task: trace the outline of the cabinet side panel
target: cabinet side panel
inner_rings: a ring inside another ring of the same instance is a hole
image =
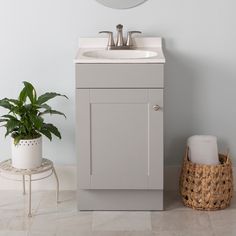
[[[77,89],[76,92],[76,154],[78,162],[78,182],[79,188],[85,189],[89,189],[90,187],[90,168],[91,165],[90,160],[90,112],[89,93],[89,89]]]
[[[149,148],[149,189],[163,189],[163,165],[164,161],[163,144],[163,89],[150,89],[149,92]],[[156,111],[152,107],[156,105],[160,106],[160,109]]]

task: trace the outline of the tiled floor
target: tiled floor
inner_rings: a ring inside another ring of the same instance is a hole
[[[57,207],[55,203],[55,193],[50,191],[46,192],[33,192],[33,215],[32,219],[27,217],[27,196],[23,196],[22,193],[14,191],[0,191],[0,236],[95,236],[222,236],[236,236],[236,198],[233,199],[231,208],[221,211],[211,212],[195,211],[183,206],[176,193],[170,192],[165,194],[166,204],[165,202],[166,210],[162,212],[117,212],[119,211],[109,212],[104,211],[98,212],[78,212],[76,208],[75,192],[65,191],[60,193],[60,198],[61,202]]]

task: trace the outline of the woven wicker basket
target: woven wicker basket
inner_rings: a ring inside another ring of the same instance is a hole
[[[181,173],[180,178],[180,192],[184,205],[191,208],[199,210],[218,210],[223,209],[229,206],[232,197],[233,191],[233,183],[232,164],[230,160],[229,155],[225,155],[219,154],[219,159],[221,164],[217,165],[204,165],[193,163],[189,160],[188,155],[188,150],[187,148],[185,155]]]

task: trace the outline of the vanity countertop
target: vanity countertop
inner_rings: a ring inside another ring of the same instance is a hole
[[[84,64],[82,63],[91,64],[95,63],[97,64],[101,63],[102,64],[110,64],[117,63],[122,64],[127,63],[132,64],[136,64],[140,63],[145,64],[151,64],[158,63],[162,64],[165,63],[165,59],[162,48],[162,38],[158,37],[142,37],[133,39],[134,43],[134,49],[130,50],[106,50],[107,38],[79,38],[79,48],[77,52],[76,56],[73,63],[79,63]]]

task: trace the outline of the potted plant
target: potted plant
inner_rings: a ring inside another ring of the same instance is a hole
[[[40,166],[42,162],[42,134],[51,140],[52,140],[52,134],[61,139],[61,135],[59,131],[53,124],[44,122],[44,115],[49,114],[54,114],[61,115],[66,117],[64,113],[54,110],[45,102],[58,96],[68,97],[54,92],[48,92],[38,97],[36,91],[31,83],[24,81],[24,87],[20,93],[17,99],[13,99],[5,98],[0,100],[0,106],[9,110],[7,114],[1,116],[0,121],[6,129],[5,137],[11,134],[12,165],[13,167],[23,169],[30,169],[35,168]]]

